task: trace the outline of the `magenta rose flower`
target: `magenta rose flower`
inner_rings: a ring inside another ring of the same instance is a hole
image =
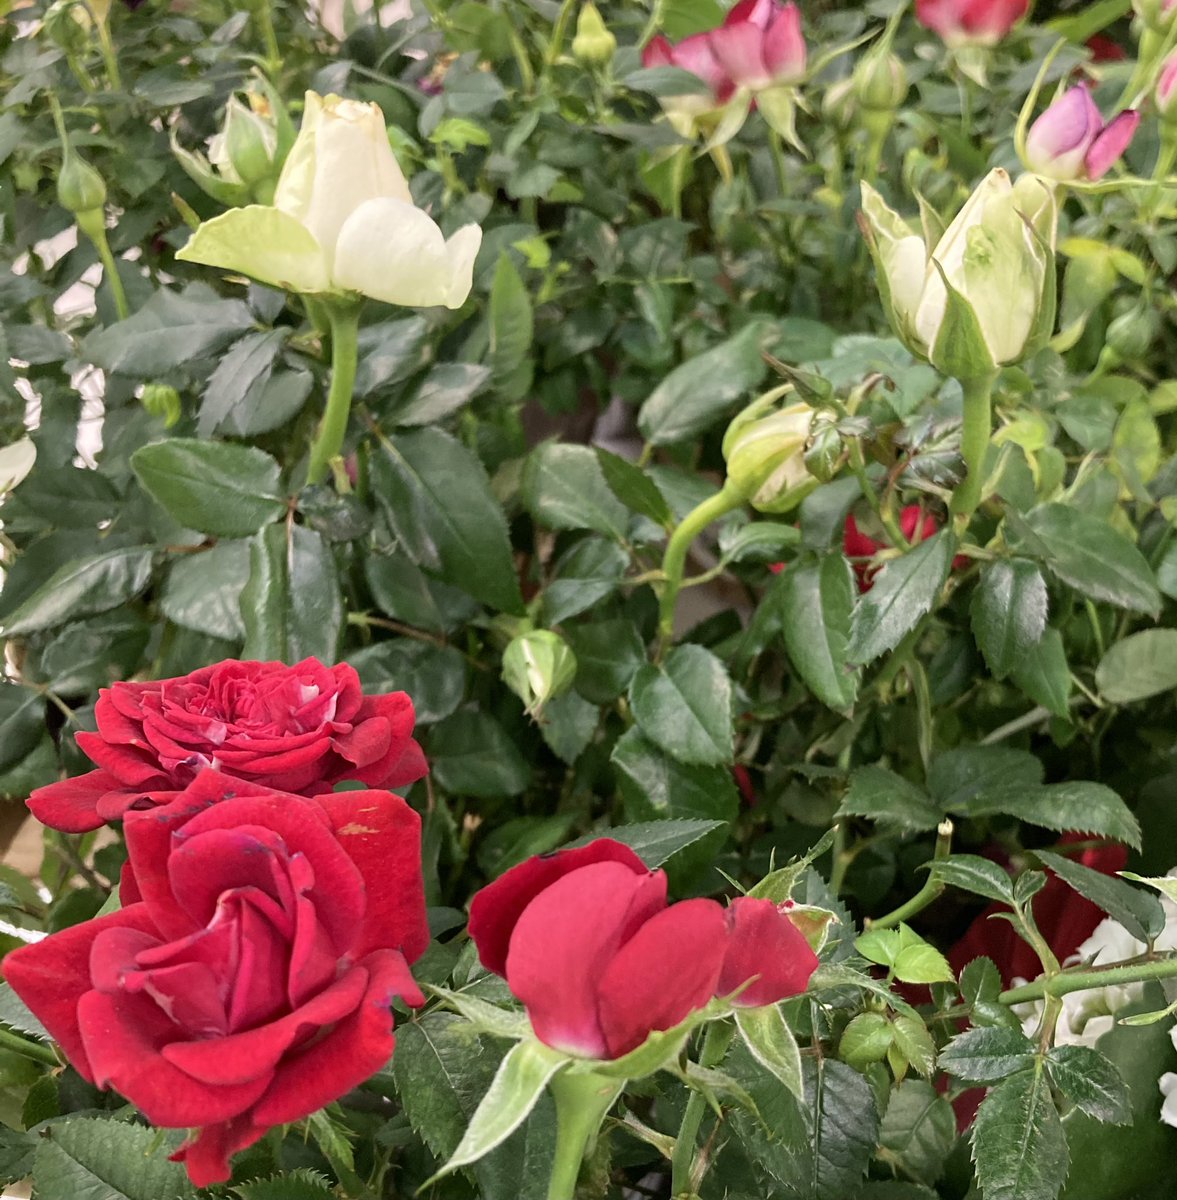
[[[66,832],[86,832],[121,817],[130,809],[166,804],[208,766],[230,777],[249,780],[279,791],[310,795],[327,792],[339,781],[353,780],[375,788],[398,788],[422,777],[427,769],[423,754],[412,736],[415,715],[411,699],[403,692],[364,697],[356,670],[345,664],[329,667],[311,657],[296,665],[228,660],[179,678],[147,682],[121,682],[101,691],[95,714],[99,731],[76,734],[78,745],[99,769],[34,790],[27,804],[41,823]]]
[[[367,1079],[387,1062],[394,1048],[391,998],[424,1002],[408,968],[428,945],[420,855],[420,819],[400,798],[386,791],[347,791],[309,800],[206,770],[168,805],[126,815],[126,840],[141,899],[109,915],[82,923],[9,954],[3,974],[83,1076],[101,1088],[114,1087],[158,1126],[196,1130],[176,1154],[198,1187],[230,1178],[229,1156],[257,1141],[269,1127],[303,1118]]]

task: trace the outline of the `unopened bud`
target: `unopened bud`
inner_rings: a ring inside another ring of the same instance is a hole
[[[806,467],[805,450],[815,410],[801,401],[780,409],[775,408],[776,400],[793,389],[790,384],[767,394],[751,404],[733,420],[725,434],[722,448],[727,464],[728,479],[745,493],[753,507],[766,512],[785,512],[801,501],[819,482]]]
[[[616,38],[606,26],[597,7],[589,0],[581,9],[578,17],[575,35],[572,42],[572,52],[577,61],[587,65],[603,66],[611,61],[616,49]]]
[[[907,71],[902,61],[892,52],[881,53],[876,51],[865,55],[854,71],[853,82],[855,97],[864,109],[891,113],[900,108],[908,93],[909,83]]]
[[[1145,304],[1134,307],[1114,318],[1108,325],[1105,341],[1107,347],[1115,353],[1122,362],[1133,363],[1145,356],[1157,332],[1159,319],[1150,305]]]
[[[804,453],[804,464],[809,473],[820,482],[828,482],[834,478],[843,461],[844,451],[841,437],[837,429],[830,423],[824,422],[821,426],[815,429],[812,435],[809,447]]]
[[[94,210],[101,210],[105,204],[107,191],[104,181],[96,169],[84,160],[71,146],[66,145],[63,161],[57,177],[57,198],[62,207],[74,214],[88,213]]]
[[[844,131],[853,129],[857,106],[857,98],[854,78],[845,78],[831,85],[824,94],[821,107],[823,115],[836,127]]]
[[[277,136],[274,124],[242,104],[236,96],[232,96],[226,106],[223,130],[224,152],[240,180],[248,185],[253,186],[273,175]]]
[[[182,411],[180,395],[174,387],[158,382],[152,382],[145,385],[141,398],[142,407],[151,415],[164,418],[165,427],[171,428],[179,419]]]
[[[516,636],[504,650],[502,665],[502,676],[507,685],[523,700],[528,712],[534,714],[548,701],[563,693],[570,687],[576,674],[577,664],[572,650],[560,635],[548,630],[535,630]]]
[[[85,52],[89,45],[93,21],[85,5],[75,0],[55,0],[46,10],[42,22],[44,31],[50,41],[71,56]]]

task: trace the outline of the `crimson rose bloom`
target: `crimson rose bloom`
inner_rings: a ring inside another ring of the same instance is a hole
[[[756,1007],[774,1003],[785,998],[803,993],[818,965],[818,959],[805,937],[780,908],[770,900],[744,896],[734,899],[725,914],[728,931],[728,944],[717,986],[717,996],[729,996],[750,979],[754,981],[734,995],[732,1003],[739,1007]]]
[[[259,1139],[269,1127],[303,1118],[362,1082],[385,1064],[395,1046],[390,1001],[398,994],[414,1005],[424,1001],[408,969],[428,945],[420,856],[420,819],[399,797],[384,791],[352,791],[306,799],[206,770],[169,805],[127,813],[125,831],[136,884],[142,898],[118,911],[64,930],[7,956],[3,974],[84,1077],[101,1087],[113,1086],[159,1127],[201,1128],[177,1153],[198,1187],[230,1178],[229,1156]]]
[[[311,657],[296,665],[229,660],[179,678],[148,682],[120,682],[102,691],[96,707],[97,733],[77,733],[77,744],[100,769],[34,790],[28,800],[30,810],[44,825],[72,833],[92,830],[132,809],[168,803],[206,767],[280,791],[311,795],[330,791],[335,783],[351,779],[379,789],[403,786],[424,776],[428,767],[412,735],[415,710],[404,692],[363,697],[357,672],[347,664],[328,667]]]

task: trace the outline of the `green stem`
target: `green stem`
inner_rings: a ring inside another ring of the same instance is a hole
[[[671,1196],[676,1199],[691,1192],[691,1177],[697,1144],[698,1131],[706,1108],[706,1099],[702,1091],[692,1091],[688,1099],[672,1157],[672,1173]],[[722,1061],[736,1030],[732,1021],[714,1021],[707,1025],[698,1065],[705,1068],[714,1068]]]
[[[259,0],[252,6],[266,51],[266,73],[272,77],[277,75],[282,66],[282,56],[276,34],[269,0]]]
[[[128,302],[115,259],[109,245],[105,227],[105,215],[103,209],[100,208],[77,214],[78,225],[96,248],[104,270],[104,274],[112,293],[119,320],[126,320],[130,314]]]
[[[1074,973],[1061,973],[1004,991],[997,997],[1002,1004],[1010,1005],[1052,997],[1060,998],[1070,993],[1109,986],[1144,982],[1177,977],[1177,956],[1137,964],[1112,966]]]
[[[1150,225],[1154,222],[1165,193],[1165,182],[1169,176],[1177,159],[1177,131],[1169,122],[1161,122],[1160,145],[1157,161],[1154,167],[1152,185],[1141,206],[1141,218],[1143,223]]]
[[[556,1104],[557,1116],[557,1135],[552,1173],[549,1185],[548,1200],[573,1200],[577,1181],[585,1155],[592,1150],[602,1121],[621,1090],[622,1082],[591,1073],[575,1073],[565,1072],[556,1076],[548,1085]]]
[[[865,921],[866,927],[871,930],[891,928],[915,915],[931,904],[944,890],[945,884],[932,876],[912,898],[881,918]],[[934,861],[945,858],[950,854],[953,831],[953,823],[949,820],[944,820],[937,830],[937,840],[933,857]]]
[[[984,462],[991,436],[991,397],[996,375],[992,374],[959,381],[963,391],[963,421],[961,439],[961,449],[966,469],[966,477],[953,495],[950,511],[955,515],[957,534],[963,533],[980,502],[983,482]]]
[[[308,484],[320,484],[327,478],[330,461],[340,453],[345,436],[357,366],[359,301],[333,301],[326,306],[331,332],[332,358],[332,375],[325,411],[311,449],[307,478]]]
[[[28,1039],[14,1032],[0,1028],[0,1046],[30,1059],[56,1067],[61,1065],[60,1061],[51,1047]]]
[[[687,554],[693,541],[708,525],[744,503],[747,497],[744,489],[736,485],[729,479],[720,491],[693,509],[676,528],[669,539],[663,559],[662,568],[665,579],[660,600],[660,619],[659,624],[660,652],[665,649],[672,637],[676,600],[682,584]]]
[[[546,64],[550,67],[558,61],[571,17],[578,4],[578,0],[564,0],[556,20],[545,58]]]
[[[109,29],[109,19],[97,21],[99,47],[103,58],[109,86],[112,91],[122,91],[122,81],[116,53]]]

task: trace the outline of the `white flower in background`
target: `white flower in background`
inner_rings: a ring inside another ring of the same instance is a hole
[[[1161,1111],[1161,1120],[1170,1126],[1177,1127],[1177,1074],[1169,1072],[1162,1075],[1159,1081],[1160,1088],[1164,1098]],[[1177,1046],[1177,1024],[1170,1031],[1170,1036],[1176,1048]]]
[[[481,230],[475,224],[462,227],[447,240],[436,223],[413,203],[406,180],[389,145],[383,114],[377,105],[307,92],[302,127],[279,176],[272,206],[252,205],[234,209],[202,224],[176,257],[245,274],[260,281],[303,294],[359,293],[385,302],[413,307],[461,307],[470,292],[474,261],[481,243]]]
[[[32,440],[27,437],[0,449],[0,495],[14,489],[29,473],[36,461],[36,448]]]

